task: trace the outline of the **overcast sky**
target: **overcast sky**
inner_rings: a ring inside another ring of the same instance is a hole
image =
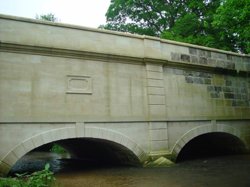
[[[111,0],[0,0],[0,14],[12,15],[31,18],[35,18],[37,14],[42,14],[53,13],[62,23],[66,23],[79,25],[96,28],[101,24],[105,24],[106,21],[105,14],[109,6]]]

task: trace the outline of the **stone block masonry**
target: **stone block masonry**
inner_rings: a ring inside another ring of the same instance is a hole
[[[171,53],[171,60],[178,62],[183,62],[193,64],[197,64],[202,65],[219,68],[224,69],[240,71],[250,71],[250,61],[248,57],[240,56],[236,56],[229,54],[224,54],[207,50],[201,49],[196,49],[192,47],[189,47],[188,52],[187,54],[174,52]]]
[[[165,108],[166,108],[165,104],[166,100],[165,95],[163,77],[163,69],[162,64],[156,65],[158,64],[146,64],[147,78],[148,101],[149,113],[149,120],[159,119],[161,116],[165,116],[166,112]]]
[[[224,111],[230,110],[234,110],[235,112],[229,114],[235,116],[242,116],[242,111],[249,110],[250,108],[250,78],[247,76],[225,74],[221,74],[221,73],[202,70],[181,69],[175,68],[167,68],[167,73],[173,74],[175,78],[181,78],[184,80],[181,84],[186,83],[197,90],[196,96],[193,96],[194,100],[193,107],[200,107],[195,104],[195,98],[199,99],[199,94],[203,95],[203,99],[209,101],[202,107],[208,107],[212,105],[217,108],[215,110],[219,108],[224,107]]]

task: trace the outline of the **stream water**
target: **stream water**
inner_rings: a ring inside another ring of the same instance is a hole
[[[90,186],[99,187],[179,187],[250,187],[250,155],[234,155],[199,159],[188,161],[178,163],[170,167],[164,168],[148,168],[104,166],[92,165],[86,164],[86,161],[68,159],[57,154],[40,152],[33,152],[24,157],[13,167],[12,172],[17,172],[21,173],[25,171],[29,171],[43,169],[44,163],[50,163],[52,170],[56,173],[55,175],[58,183],[64,187],[92,187]]]

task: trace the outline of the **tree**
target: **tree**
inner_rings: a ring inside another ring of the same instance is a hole
[[[234,51],[236,51],[244,53],[250,53],[250,1],[248,0],[224,0],[222,4],[217,10],[212,24],[218,31],[219,39],[226,45],[222,47],[225,48],[234,49]]]
[[[150,0],[111,0],[111,3],[107,11],[106,16],[107,20],[107,24],[101,27],[107,29],[123,31],[135,33],[148,34],[154,36],[159,36],[165,31],[170,29],[174,27],[176,22],[184,17],[190,18],[195,16],[196,20],[199,20],[201,24],[206,24],[207,22],[211,22],[211,17],[215,12],[217,8],[220,4],[220,0],[156,0],[158,1]]]
[[[183,15],[178,18],[172,27],[162,32],[161,37],[164,38],[184,42],[201,45],[211,47],[220,48],[222,44],[218,41],[218,37],[216,33],[216,29],[214,29],[212,24],[213,16],[220,5],[220,1],[218,0],[204,1],[201,0],[197,1],[189,1],[187,7],[187,11]]]
[[[101,25],[100,28],[147,35],[153,36],[201,45],[228,50],[245,52],[246,46],[249,46],[249,9],[249,0],[180,0],[112,0],[106,14],[107,21],[106,25]],[[239,17],[243,20],[235,22],[234,29],[231,29],[230,21],[230,17],[227,18],[228,22],[219,20],[226,15],[230,16],[230,11],[234,11],[236,17]],[[226,2],[227,2],[233,1],[236,6],[228,6]],[[240,11],[244,10],[244,14]],[[228,8],[224,7],[227,5]]]
[[[101,27],[106,29],[122,31],[134,33],[143,34],[154,36],[159,36],[165,30],[172,27],[177,19],[181,14],[185,12],[184,5],[185,0],[156,0],[158,1],[150,0],[111,0],[111,5],[110,5],[106,14],[107,24]]]
[[[59,21],[57,17],[53,14],[51,13],[46,14],[36,15],[36,19],[41,20],[53,22],[58,22]]]

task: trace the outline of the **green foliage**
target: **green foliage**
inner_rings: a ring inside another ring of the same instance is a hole
[[[220,5],[220,0],[167,0],[169,1],[161,0],[156,1],[148,0],[112,0],[110,5],[106,14],[107,24],[101,27],[107,29],[123,31],[125,30],[133,33],[138,30],[140,30],[140,32],[145,31],[145,34],[149,33],[154,36],[160,36],[163,31],[168,30],[174,27],[176,22],[183,22],[184,20],[188,20],[195,18],[195,22],[199,21],[202,25],[209,20],[210,20],[217,7]],[[197,31],[201,31],[200,27]],[[135,27],[141,29],[134,29]]]
[[[28,186],[36,187],[51,186],[55,180],[54,176],[53,175],[53,171],[52,173],[49,169],[50,167],[48,163],[45,165],[45,169],[41,171],[34,172],[34,173],[30,175],[28,180],[27,183]]]
[[[25,183],[25,181],[15,178],[0,178],[0,187],[28,187]]]
[[[107,21],[107,25],[101,27],[106,29],[122,31],[126,30],[126,32],[137,33],[137,30],[141,32],[138,34],[146,34],[154,36],[159,36],[161,32],[168,28],[172,26],[178,16],[177,11],[178,9],[180,14],[180,12],[184,11],[182,4],[182,0],[174,1],[165,1],[161,0],[157,1],[147,0],[111,0],[111,4],[106,14]]]
[[[49,150],[54,153],[61,154],[66,153],[66,150],[64,148],[57,144],[53,144],[52,148]]]
[[[53,22],[58,22],[59,21],[57,17],[53,14],[51,13],[46,14],[36,15],[36,19],[41,20]]]
[[[44,170],[38,171],[33,173],[29,175],[25,173],[26,174],[16,174],[17,177],[11,178],[1,178],[0,181],[0,187],[50,187],[54,185],[55,183],[55,178],[52,171],[51,173],[50,169],[49,171],[50,165],[47,163],[45,166]]]
[[[225,43],[225,47],[228,46],[236,51],[239,51],[245,53],[250,53],[250,1],[248,0],[224,0],[222,4],[217,10],[212,23],[214,27],[218,30],[219,39]]]
[[[156,1],[150,0],[112,0],[106,14],[107,21],[106,25],[101,25],[100,28],[119,31],[156,36],[167,39],[190,43],[228,50],[249,53],[249,44],[250,30],[249,17],[250,13],[249,0],[166,0],[160,0]]]

